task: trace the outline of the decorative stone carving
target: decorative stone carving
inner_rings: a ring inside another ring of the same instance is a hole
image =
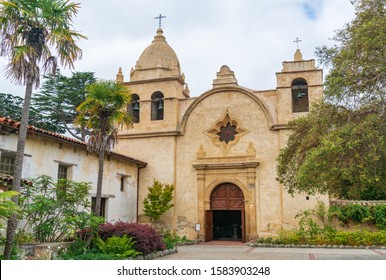
[[[196,154],[196,155],[198,159],[203,158],[206,156],[206,152],[203,146],[204,145],[200,145],[200,147]]]
[[[213,80],[213,87],[226,86],[237,86],[238,84],[237,80],[235,77],[234,73],[228,66],[224,65],[223,65],[217,73],[217,78]]]
[[[252,156],[252,157],[256,156],[256,150],[252,142],[249,142],[249,145],[247,149],[247,154],[248,156]]]
[[[241,126],[237,120],[231,118],[228,110],[227,109],[222,119],[216,121],[212,128],[208,129],[205,133],[211,140],[214,145],[220,148],[224,156],[226,156],[231,147],[235,145],[239,142],[240,138],[246,134],[250,132]]]
[[[117,74],[116,77],[116,82],[119,83],[123,83],[124,79],[124,75],[122,73],[122,69],[120,66]]]

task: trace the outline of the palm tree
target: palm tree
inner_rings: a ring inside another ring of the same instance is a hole
[[[96,202],[94,211],[96,215],[100,216],[101,212],[101,200],[104,160],[105,152],[109,153],[113,149],[114,145],[117,141],[118,126],[132,126],[132,120],[131,115],[125,110],[131,98],[128,88],[121,84],[111,81],[102,81],[86,86],[87,95],[86,100],[76,109],[80,112],[74,122],[77,126],[85,123],[86,129],[89,129],[91,132],[86,142],[89,150],[96,152],[99,158],[97,186]]]
[[[6,191],[4,192],[0,192],[0,223],[3,218],[7,218],[14,214],[18,214],[20,209],[20,207],[14,202],[9,199],[13,197],[19,195],[19,193],[14,191]],[[3,225],[1,224],[0,224],[1,227]]]
[[[4,1],[0,0],[0,34],[1,38],[0,49],[0,56],[9,57],[9,62],[6,68],[6,76],[16,83],[25,86],[25,95],[19,131],[19,136],[15,161],[14,179],[12,189],[16,191],[20,190],[25,143],[28,126],[29,112],[33,87],[38,88],[41,74],[52,74],[56,70],[59,61],[63,66],[73,67],[73,62],[81,57],[82,52],[76,43],[76,39],[87,38],[72,29],[72,19],[78,12],[79,5],[65,0],[12,0]],[[7,235],[4,256],[5,260],[10,258],[13,241],[18,222],[16,215],[12,215],[8,220]],[[18,197],[11,198],[16,202]]]

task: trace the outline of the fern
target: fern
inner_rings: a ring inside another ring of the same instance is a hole
[[[101,252],[105,254],[113,255],[119,257],[126,257],[124,258],[134,257],[140,254],[142,254],[141,253],[135,250],[134,247],[135,241],[133,241],[131,237],[127,237],[125,234],[123,237],[119,237],[115,236],[109,238],[105,241],[100,238],[95,238],[94,243]]]

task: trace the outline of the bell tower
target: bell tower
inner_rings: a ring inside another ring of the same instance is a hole
[[[128,131],[121,131],[121,135],[128,133],[131,135],[147,133],[170,134],[174,131],[175,133],[178,123],[178,112],[179,108],[178,101],[189,97],[189,90],[185,81],[185,77],[181,70],[179,61],[175,52],[168,44],[161,28],[158,29],[151,44],[143,51],[136,63],[135,67],[131,68],[130,75],[130,81],[125,82],[120,68],[117,75],[117,81],[122,83],[130,88],[133,97],[128,109],[134,117],[134,126]]]
[[[130,69],[129,81],[125,81],[120,68],[115,79],[129,88],[132,95],[132,99],[127,109],[133,117],[134,124],[132,128],[120,130],[118,137],[119,141],[116,147],[117,152],[131,155],[148,163],[147,168],[141,170],[138,188],[139,216],[139,222],[146,222],[142,212],[142,202],[147,192],[147,188],[153,184],[153,178],[163,183],[176,185],[176,170],[177,138],[180,134],[178,129],[180,114],[180,102],[189,98],[189,89],[185,81],[185,77],[181,70],[180,64],[177,55],[167,42],[162,29],[158,28],[152,42],[140,55],[134,67]],[[164,217],[172,220],[172,211]]]
[[[281,72],[276,73],[277,83],[276,91],[278,124],[285,124],[289,121],[297,117],[305,115],[311,109],[312,103],[318,99],[322,98],[323,82],[323,74],[322,70],[315,67],[315,59],[304,60],[301,52],[299,48],[296,48],[293,61],[286,61],[282,62],[283,68]],[[300,42],[297,37],[296,43]]]

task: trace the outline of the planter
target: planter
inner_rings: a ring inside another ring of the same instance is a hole
[[[56,242],[54,243],[31,243],[23,244],[19,245],[19,247],[22,251],[22,259],[29,260],[50,260],[55,259],[60,251],[64,249],[69,247],[72,243],[73,242]]]

